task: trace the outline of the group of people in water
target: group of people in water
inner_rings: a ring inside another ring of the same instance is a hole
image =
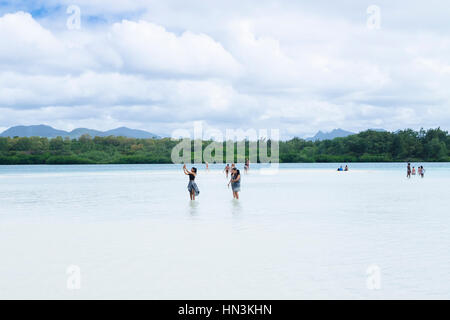
[[[241,175],[240,170],[236,166],[234,162],[231,165],[227,164],[224,169],[227,180],[230,175],[230,179],[228,183],[228,187],[232,186],[231,187],[233,194],[233,199],[239,199],[239,195],[241,182]],[[183,169],[184,173],[189,176],[189,182],[187,187],[191,200],[195,200],[196,196],[198,196],[200,192],[198,187],[195,181],[197,174],[197,168],[193,167],[189,171],[187,168],[185,163]],[[411,163],[408,163],[407,168],[407,178],[411,178],[411,176],[415,176],[417,174],[422,178],[424,178],[425,170],[423,166],[420,166],[416,169],[413,165],[411,168]],[[248,173],[249,168],[250,164],[248,159],[246,159],[244,167],[245,173]],[[349,171],[348,165],[345,165],[345,167],[341,166],[336,170],[341,172],[345,171]],[[206,170],[209,171],[209,166],[206,162]]]
[[[414,176],[417,174],[422,178],[424,178],[425,170],[423,166],[419,166],[416,172],[416,169],[413,165],[411,168],[411,163],[408,163],[407,166],[407,177],[408,179],[412,177],[410,176]]]
[[[239,168],[238,170],[236,166],[233,162],[230,167],[228,163],[224,169],[227,179],[230,177],[228,184],[228,189],[230,185],[233,193],[233,198],[238,200],[239,196],[241,180],[241,174]],[[197,168],[193,167],[189,171],[187,168],[185,163],[183,169],[184,173],[189,176],[189,182],[187,187],[191,200],[195,200],[196,196],[198,196],[200,192],[195,180],[197,173]],[[244,167],[245,173],[248,173],[250,167],[250,163],[248,159],[246,159]],[[209,166],[206,162],[206,170],[209,171]]]

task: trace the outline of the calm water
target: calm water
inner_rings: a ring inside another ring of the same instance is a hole
[[[425,178],[406,179],[405,164],[352,164],[348,173],[336,173],[337,164],[299,164],[282,166],[276,175],[262,175],[253,167],[249,175],[243,175],[241,201],[234,201],[220,165],[205,173],[201,165],[197,181],[201,193],[197,201],[191,204],[186,188],[188,179],[177,165],[65,166],[0,166],[0,298],[56,298],[239,299],[287,299],[316,298],[373,299],[384,298],[450,298],[450,198],[449,194],[450,164],[424,164],[427,170]],[[81,271],[81,289],[68,290],[66,268],[71,265],[79,266]],[[367,281],[380,278],[378,290],[370,290]],[[366,271],[371,265],[376,272],[368,275]]]

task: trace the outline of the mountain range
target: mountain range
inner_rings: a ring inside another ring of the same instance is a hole
[[[320,131],[313,136],[314,137],[306,138],[307,141],[314,141],[331,140],[338,137],[344,137],[356,134],[353,132],[348,131],[338,128],[340,129],[335,129],[330,132],[324,132]]]
[[[98,136],[100,137],[111,136],[122,136],[130,138],[138,138],[142,139],[149,138],[160,138],[155,134],[141,130],[131,129],[126,127],[122,127],[106,131],[101,131],[84,128],[78,128],[69,132],[67,131],[55,129],[50,126],[44,125],[33,125],[29,126],[15,126],[8,129],[0,134],[0,137],[30,137],[34,136],[50,138],[54,138],[59,136],[64,137],[68,137],[72,139],[76,139],[87,133],[92,137]]]
[[[15,126],[8,129],[1,133],[0,137],[30,137],[34,136],[50,138],[54,138],[59,136],[64,137],[68,137],[72,139],[77,139],[83,135],[87,134],[93,137],[97,136],[101,137],[112,136],[122,136],[130,138],[137,138],[141,139],[154,138],[160,138],[160,136],[146,131],[122,127],[106,131],[102,131],[84,128],[78,128],[70,131],[59,130],[47,125],[33,125],[29,126]],[[356,134],[356,133],[344,130],[339,128],[328,132],[319,131],[312,137],[304,139],[310,141],[314,141],[331,140],[338,137],[345,137]],[[387,130],[381,129],[369,129],[382,132]]]
[[[320,131],[313,136],[314,137],[307,138],[304,140],[311,141],[316,141],[331,140],[335,138],[342,137],[347,137],[347,136],[356,134],[356,133],[344,130],[339,128],[340,129],[335,129],[330,132],[324,132]],[[386,132],[386,130],[384,129],[368,129],[370,130],[380,132]]]

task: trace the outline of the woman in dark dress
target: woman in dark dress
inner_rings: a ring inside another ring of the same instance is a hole
[[[240,172],[238,169],[234,168],[232,171],[230,183],[229,181],[228,186],[231,184],[233,193],[233,198],[238,200],[239,198],[240,187],[241,177]]]
[[[196,173],[197,175],[197,170],[195,167],[191,168],[191,171],[187,170],[186,168],[186,164],[184,164],[183,169],[184,173],[189,176],[189,183],[187,188],[189,192],[191,201],[192,200],[195,200],[195,197],[199,195],[200,192],[196,183],[195,184]]]

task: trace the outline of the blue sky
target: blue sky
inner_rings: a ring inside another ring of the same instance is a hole
[[[394,130],[405,128],[436,127],[450,129],[450,26],[447,1],[377,1],[379,16],[366,12],[373,3],[369,1],[236,1],[167,0],[151,1],[130,0],[116,1],[97,0],[49,1],[0,1],[0,130],[19,124],[27,125],[44,123],[66,131],[80,126],[103,130],[126,126],[168,135],[174,130],[192,127],[194,121],[202,121],[204,126],[218,129],[279,128],[283,137],[309,136],[320,130],[326,131],[338,127],[353,131],[375,128]],[[73,30],[67,27],[67,8],[73,4],[81,9],[81,28]],[[368,28],[367,20],[379,22],[379,28]]]

